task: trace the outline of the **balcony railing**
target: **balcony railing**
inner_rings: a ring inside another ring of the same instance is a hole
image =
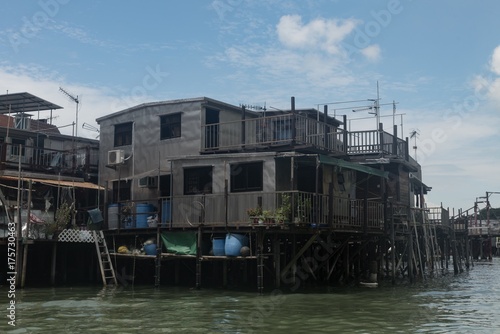
[[[371,131],[352,131],[348,133],[348,154],[366,154],[381,153],[386,155],[390,155],[407,160],[406,147],[406,141],[396,137],[393,135],[384,131],[369,130]]]
[[[45,173],[52,173],[56,172],[65,175],[76,175],[83,172],[87,173],[92,172],[97,173],[99,150],[97,147],[81,147],[70,150],[57,150],[24,145],[6,143],[2,143],[0,147],[0,165],[2,169],[19,169],[19,161],[23,170],[27,170]]]
[[[158,221],[163,227],[180,228],[194,227],[202,224],[206,226],[247,226],[253,223],[253,217],[249,216],[248,209],[260,208],[262,220],[268,219],[267,223],[288,225],[292,224],[315,227],[330,227],[338,229],[363,230],[378,230],[383,229],[383,204],[379,202],[362,200],[352,200],[336,197],[331,198],[327,195],[319,195],[297,191],[289,192],[264,193],[260,192],[223,195],[204,195],[163,197],[156,205],[157,211],[150,214],[158,214]]]
[[[202,142],[202,151],[225,150],[237,150],[245,148],[254,148],[284,145],[308,145],[334,153],[345,153],[344,136],[344,130],[335,128],[331,126],[307,117],[301,115],[285,114],[287,115],[270,116],[240,120],[214,124],[202,125],[202,131],[203,135]]]

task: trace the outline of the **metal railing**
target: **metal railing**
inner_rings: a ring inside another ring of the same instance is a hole
[[[202,151],[241,149],[244,148],[254,148],[290,144],[311,145],[321,149],[336,153],[345,153],[344,136],[344,130],[340,129],[335,129],[331,126],[307,117],[301,115],[285,114],[286,115],[270,116],[246,119],[213,124],[202,125]]]
[[[348,151],[347,149],[348,154],[364,154],[381,153],[395,156],[406,159],[406,141],[396,137],[393,135],[384,131],[369,130],[367,131],[354,131],[348,132]]]
[[[290,192],[258,192],[222,194],[215,194],[163,197],[154,203],[157,211],[150,213],[157,215],[160,226],[175,228],[185,228],[194,227],[202,224],[206,226],[249,226],[254,218],[249,215],[249,209],[259,212],[258,217],[270,224],[295,224],[303,226],[326,227],[360,230],[373,229],[383,229],[383,206],[381,202],[361,200],[351,200],[347,198],[333,197],[331,201],[328,195],[294,191]],[[130,203],[123,203],[122,206],[131,206]]]
[[[99,153],[99,148],[86,146],[68,150],[58,150],[46,148],[41,148],[33,146],[7,143],[2,143],[0,147],[0,163],[3,169],[18,169],[20,161],[22,170],[29,170],[41,172],[59,172],[64,175],[74,175],[80,172],[88,172],[93,171],[97,173]]]

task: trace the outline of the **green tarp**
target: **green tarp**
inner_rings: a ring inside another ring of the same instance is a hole
[[[196,247],[197,239],[196,232],[165,232],[161,234],[163,244],[166,249],[167,253],[172,253],[180,255],[196,255]]]
[[[383,177],[388,179],[388,173],[368,166],[339,159],[323,155],[319,155],[319,162],[323,164],[327,164],[358,171],[368,174]]]

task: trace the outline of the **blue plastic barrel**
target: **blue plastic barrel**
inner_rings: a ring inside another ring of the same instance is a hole
[[[144,203],[140,203],[136,205],[136,222],[135,227],[138,228],[147,228],[148,226],[147,217],[153,215],[154,211],[154,207],[150,204]]]
[[[162,203],[162,217],[161,221],[163,225],[164,224],[170,223],[171,219],[171,207],[170,200],[164,200]]]
[[[226,256],[241,256],[241,248],[244,246],[248,246],[248,237],[245,235],[232,233],[228,233],[226,236],[225,245],[225,252]]]
[[[108,207],[108,229],[117,229],[119,225],[119,218],[120,204],[109,204]]]
[[[224,256],[225,254],[225,243],[226,239],[223,237],[214,237],[212,241],[213,245],[212,243],[213,255],[216,256]]]

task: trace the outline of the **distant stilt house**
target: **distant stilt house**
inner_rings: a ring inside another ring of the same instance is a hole
[[[40,269],[36,263],[43,260],[41,249],[48,246],[49,236],[58,233],[69,226],[86,226],[88,217],[87,210],[98,206],[98,163],[99,141],[60,134],[59,128],[52,124],[53,112],[61,107],[29,93],[0,94],[0,198],[1,202],[0,225],[0,237],[3,241],[15,239],[18,246],[16,256],[22,256],[16,260],[18,278],[24,282],[26,272],[30,273]],[[72,208],[70,218],[57,224],[56,212],[63,203]],[[28,261],[28,244],[33,244],[30,257],[35,261]],[[9,226],[16,226],[16,234],[9,233]],[[46,265],[41,272],[50,273],[50,265]],[[26,268],[27,261],[33,264]],[[24,261],[24,270],[21,269]]]

